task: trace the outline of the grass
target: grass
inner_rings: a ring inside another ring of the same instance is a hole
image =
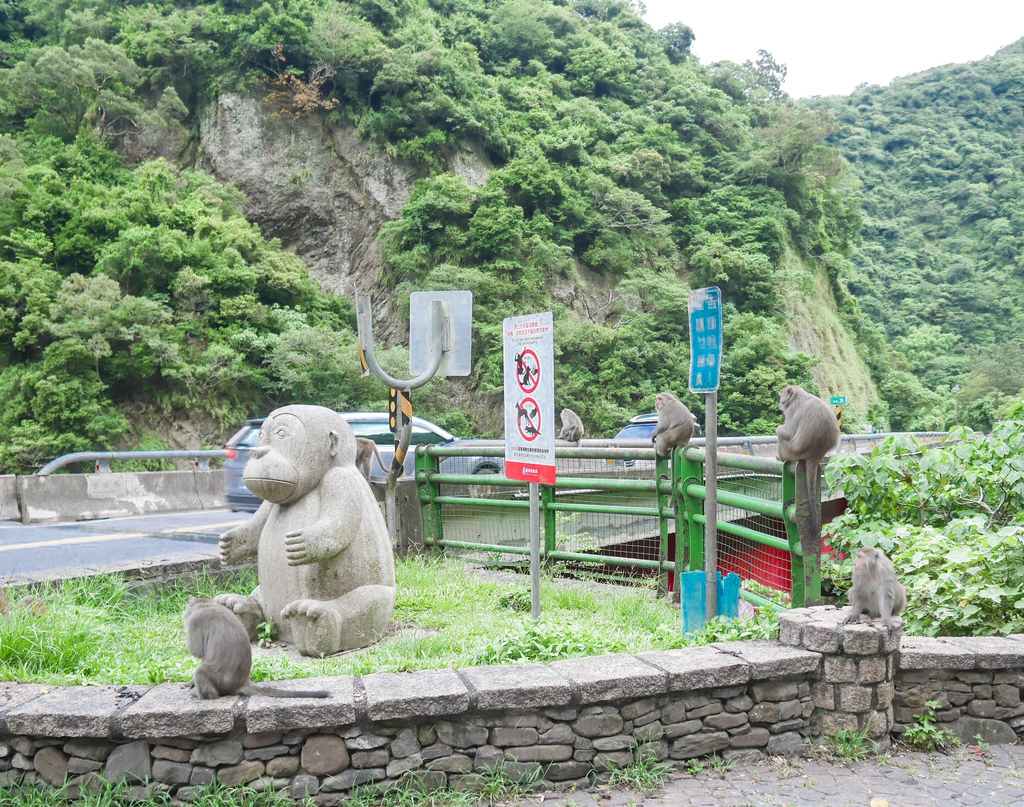
[[[139,804],[157,807],[171,804],[171,795],[164,793],[154,793],[142,801],[131,798],[128,785],[101,782],[97,790],[88,792],[83,791],[77,800],[63,799],[57,791],[31,784],[20,784],[0,789],[0,807],[53,807],[57,805],[67,805],[75,807],[123,807],[128,804]],[[215,783],[198,789],[190,800],[191,807],[307,807],[313,807],[313,801],[295,801],[284,794],[271,791],[261,792],[248,787],[226,787]]]
[[[463,560],[417,557],[397,564],[398,592],[391,633],[371,648],[325,659],[305,659],[259,654],[254,658],[253,679],[259,680],[471,666],[481,664],[548,660],[582,655],[667,649],[714,641],[771,636],[777,631],[777,618],[765,608],[754,620],[709,623],[694,639],[682,639],[679,609],[644,588],[571,586],[549,577],[542,582],[542,620],[536,624],[529,618],[529,583],[496,582],[467,573]],[[227,591],[246,593],[256,586],[255,574],[247,573],[228,582],[205,579],[193,580],[189,585],[164,588],[156,597],[135,595],[123,576],[104,576],[67,581],[61,588],[37,589],[29,605],[23,592],[9,593],[5,616],[0,616],[0,679],[47,684],[144,684],[189,680],[197,662],[185,650],[182,616],[189,596],[208,596]]]

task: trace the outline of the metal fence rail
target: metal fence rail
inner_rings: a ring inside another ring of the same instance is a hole
[[[584,440],[580,446],[556,446],[557,477],[555,486],[541,486],[542,557],[547,565],[558,564],[570,569],[600,570],[610,576],[657,574],[659,591],[666,592],[676,571],[704,569],[705,455],[700,438],[690,447],[675,450],[672,462],[658,459],[647,441]],[[775,436],[721,438],[718,459],[718,568],[725,574],[736,571],[744,581],[741,596],[755,605],[777,608],[796,607],[821,601],[821,536],[808,526],[811,503],[802,500],[806,486],[800,465],[775,460]],[[503,457],[502,441],[485,444],[419,447],[416,458],[416,479],[423,508],[425,533],[430,544],[472,554],[495,566],[516,564],[529,553],[527,484],[501,476],[477,476],[439,472],[440,460],[451,457]],[[840,450],[870,451],[893,434],[877,433],[865,435],[843,435]],[[923,445],[940,441],[946,433],[924,432],[912,435]]]
[[[704,451],[695,447],[676,451],[674,464],[656,457],[648,442],[631,448],[605,444],[556,448],[557,484],[541,487],[542,557],[547,565],[560,564],[569,569],[602,569],[614,576],[656,573],[660,592],[668,591],[674,571],[702,568],[704,556]],[[722,453],[719,459],[719,565],[723,572],[738,571],[750,583],[742,596],[758,605],[782,606],[762,595],[769,589],[803,600],[820,593],[792,583],[798,577],[803,581],[804,567],[797,528],[781,502],[787,468],[777,459]],[[440,473],[438,466],[443,458],[462,456],[503,456],[504,448],[454,445],[421,447],[417,453],[417,481],[423,506],[425,535],[429,544],[473,554],[494,565],[512,564],[529,553],[527,484],[504,477]]]

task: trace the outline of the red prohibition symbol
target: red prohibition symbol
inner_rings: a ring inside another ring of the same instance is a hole
[[[534,441],[541,434],[541,416],[538,404],[533,398],[527,397],[516,405],[517,415],[517,423],[520,434],[527,441]]]
[[[540,369],[539,360],[535,352],[529,348],[515,355],[517,383],[524,392],[529,394],[536,390],[539,384]]]

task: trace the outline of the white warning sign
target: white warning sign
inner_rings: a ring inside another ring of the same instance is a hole
[[[520,316],[503,320],[505,433],[505,452],[506,476],[511,479],[554,485],[556,479],[553,368],[553,318],[551,312]]]

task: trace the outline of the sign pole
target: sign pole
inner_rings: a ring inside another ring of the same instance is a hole
[[[539,620],[541,612],[540,589],[540,551],[539,484],[531,481],[528,485],[529,491],[530,539],[531,589],[531,610],[532,618],[535,622]]]
[[[534,621],[539,620],[541,612],[540,591],[541,544],[540,539],[540,484],[556,485],[554,389],[553,317],[551,311],[503,319],[503,348],[505,427],[505,474],[507,478],[527,482],[529,498],[530,561],[531,581],[531,610]]]
[[[691,393],[704,395],[705,404],[705,462],[704,473],[705,489],[704,512],[705,523],[704,542],[704,558],[705,574],[703,598],[705,623],[719,616],[717,544],[717,395],[720,385],[723,350],[723,314],[721,290],[713,286],[692,290],[688,302],[691,350],[689,389]],[[683,626],[699,626],[699,599],[688,614],[684,605]],[[695,569],[696,581],[699,581],[699,572]]]
[[[717,552],[717,392],[712,392],[705,395],[706,414],[705,425],[705,542],[706,620],[710,621],[718,615]]]

